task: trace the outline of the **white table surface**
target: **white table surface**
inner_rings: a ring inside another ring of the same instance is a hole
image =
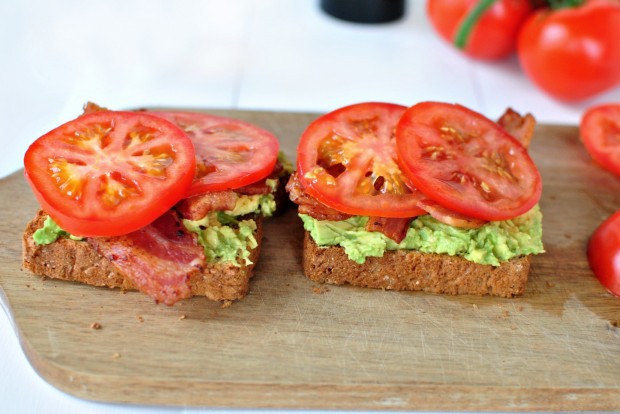
[[[409,1],[405,17],[393,24],[363,25],[339,21],[320,12],[317,0],[174,0],[112,0],[87,2],[75,0],[39,1],[3,1],[0,5],[0,115],[3,131],[0,137],[0,178],[21,168],[24,151],[35,138],[78,115],[84,102],[91,100],[114,110],[150,106],[177,106],[189,108],[229,108],[292,111],[328,111],[348,104],[365,101],[386,101],[407,105],[426,100],[458,102],[495,119],[508,105],[521,112],[532,112],[541,123],[577,124],[586,107],[608,101],[620,102],[620,87],[585,103],[568,104],[555,101],[534,87],[520,70],[516,56],[495,64],[469,60],[437,37],[426,19],[423,0]],[[26,360],[8,317],[0,311],[0,412],[7,413],[160,413],[194,412],[198,409],[112,405],[84,401],[62,393],[41,379]]]

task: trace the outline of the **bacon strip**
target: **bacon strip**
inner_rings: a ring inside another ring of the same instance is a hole
[[[184,218],[191,220],[198,220],[204,218],[210,211],[220,211],[233,210],[235,206],[238,196],[233,190],[228,190],[224,191],[213,192],[184,199],[179,202],[175,207]]]
[[[522,116],[511,108],[507,108],[504,114],[499,119],[497,123],[527,148],[529,145],[533,137],[536,121],[534,117],[529,113],[524,116]]]
[[[169,211],[148,226],[126,235],[114,237],[99,237],[89,238],[88,242],[101,254],[107,258],[118,270],[132,281],[140,291],[152,297],[157,303],[162,302],[167,305],[172,305],[179,300],[193,296],[188,282],[191,275],[200,272],[205,261],[203,248],[198,245],[195,235],[187,231],[175,213]]]
[[[399,243],[405,238],[410,224],[413,218],[397,218],[375,217],[370,217],[366,227],[367,231],[381,232],[389,238]]]
[[[266,182],[267,179],[278,179],[283,167],[279,160],[275,165],[273,170],[269,176],[259,181],[237,189],[211,192],[195,196],[181,200],[175,207],[182,217],[191,220],[198,220],[204,218],[210,211],[220,211],[233,210],[239,195],[265,195],[273,192],[272,188]]]
[[[308,215],[319,220],[328,220],[337,221],[344,220],[352,216],[342,213],[323,204],[306,193],[299,180],[297,172],[293,172],[286,186],[286,189],[289,193],[289,199],[299,206],[299,213]]]

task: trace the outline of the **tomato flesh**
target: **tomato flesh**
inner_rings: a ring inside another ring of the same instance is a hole
[[[41,206],[57,223],[60,227],[72,234],[80,236],[112,236],[125,234],[138,229],[153,221],[185,196],[191,184],[195,166],[193,144],[181,129],[166,121],[143,113],[108,111],[101,111],[84,115],[61,126],[40,137],[29,148],[24,157],[25,174]]]
[[[604,168],[620,177],[620,104],[607,104],[593,107],[586,111],[580,123],[580,135],[585,147],[594,160]]]
[[[603,222],[595,231],[588,242],[587,253],[589,263],[595,275],[603,286],[611,293],[620,297],[620,211],[617,211]]]
[[[299,143],[297,164],[299,179],[307,193],[327,206],[347,214],[389,217],[412,217],[426,213],[416,206],[422,196],[413,186],[398,164],[395,142],[394,129],[406,107],[385,103],[369,102],[344,107],[323,116],[311,123],[302,135]]]
[[[424,102],[413,106],[403,114],[396,131],[396,144],[402,168],[417,188],[427,197],[446,208],[469,217],[485,220],[504,220],[513,218],[531,209],[539,200],[542,189],[540,176],[525,147],[495,123],[477,113],[459,105],[431,102]]]
[[[155,111],[149,113],[167,120],[178,126],[185,131],[192,141],[195,149],[196,161],[196,171],[193,183],[187,197],[196,196],[211,191],[219,191],[239,188],[263,179],[271,173],[277,160],[279,144],[275,136],[269,132],[249,123],[230,118],[195,112],[179,111]]]

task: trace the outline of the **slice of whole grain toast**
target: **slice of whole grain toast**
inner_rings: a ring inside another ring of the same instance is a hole
[[[121,274],[109,260],[95,250],[88,242],[78,241],[63,237],[50,244],[42,245],[35,243],[32,237],[35,231],[43,226],[46,215],[43,211],[39,211],[36,217],[29,222],[23,234],[22,242],[23,246],[23,268],[41,276],[77,282],[95,286],[106,286],[110,288],[120,288],[126,290],[137,290],[136,285],[128,278]],[[259,258],[263,232],[262,215],[255,218],[257,226],[254,236],[257,242],[257,247],[250,252],[249,259],[253,264],[236,266],[231,263],[206,263],[202,272],[194,272],[190,274],[189,285],[193,295],[203,296],[216,301],[231,301],[243,298],[248,292],[250,279],[253,275],[253,269]]]
[[[306,231],[304,237],[304,247],[302,263],[304,272],[308,278],[316,282],[341,285],[350,284],[354,286],[395,290],[422,291],[455,295],[490,295],[504,297],[512,297],[522,295],[525,289],[530,266],[529,256],[516,258],[497,266],[478,264],[457,256],[423,253],[413,250],[388,251],[381,257],[368,257],[362,265],[349,259],[341,246],[320,247],[313,240],[310,233]]]

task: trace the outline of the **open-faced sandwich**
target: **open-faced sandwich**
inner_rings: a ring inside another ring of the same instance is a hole
[[[305,228],[303,262],[305,275],[316,282],[398,290],[422,290],[436,293],[511,296],[523,294],[526,285],[531,255],[543,252],[541,218],[538,202],[542,191],[541,177],[526,148],[533,134],[535,121],[531,114],[524,117],[509,109],[496,123],[462,106],[435,102],[420,103],[408,108],[399,105],[371,102],[344,107],[321,117],[308,126],[299,141],[296,170],[287,185],[291,200],[299,205],[299,213]]]
[[[288,174],[279,158],[279,143],[272,134],[246,122],[197,112],[111,111],[88,104],[83,115],[45,134],[32,144],[24,156],[25,174],[41,206],[39,213],[27,226],[23,236],[23,267],[38,275],[95,285],[142,291],[157,301],[170,305],[181,299],[199,295],[220,301],[237,300],[246,295],[261,246],[263,217],[272,215],[286,196],[284,189]]]

